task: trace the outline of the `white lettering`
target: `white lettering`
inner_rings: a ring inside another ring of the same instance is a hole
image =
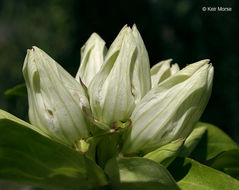
[[[232,11],[232,8],[230,7],[217,7],[218,12],[219,11],[228,12]]]

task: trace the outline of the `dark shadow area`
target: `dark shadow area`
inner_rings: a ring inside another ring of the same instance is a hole
[[[189,163],[185,164],[184,165],[185,158],[177,158],[170,164],[171,165],[167,168],[172,175],[173,177],[176,181],[177,182],[184,178],[188,173],[192,165],[192,164]]]
[[[150,186],[150,190],[169,190],[168,186],[162,184],[158,185],[160,184],[157,182],[132,182],[130,183],[122,183],[118,185],[119,190],[120,189],[129,190],[144,190],[149,189]]]
[[[205,163],[206,159],[207,151],[207,146],[208,142],[206,141],[208,141],[207,134],[208,132],[206,131],[200,140],[198,144],[193,151],[190,156],[190,158],[191,158],[201,163]]]

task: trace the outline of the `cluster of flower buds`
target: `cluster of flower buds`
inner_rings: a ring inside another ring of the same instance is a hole
[[[213,76],[213,68],[208,59],[191,64],[180,70],[177,64],[171,65],[171,59],[160,62],[150,69],[148,54],[140,34],[135,25],[131,28],[125,25],[107,51],[105,43],[97,34],[93,33],[81,50],[81,64],[75,78],[70,75],[58,64],[44,52],[36,47],[28,50],[23,69],[23,72],[27,87],[29,100],[29,116],[30,122],[46,133],[51,137],[68,145],[73,145],[77,139],[84,139],[94,136],[94,131],[109,131],[113,129],[118,125],[128,128],[123,133],[120,144],[122,153],[128,155],[140,152],[146,153],[179,138],[184,138],[188,136],[192,130],[195,124],[200,118],[208,102],[211,92]],[[97,130],[93,130],[94,126]]]

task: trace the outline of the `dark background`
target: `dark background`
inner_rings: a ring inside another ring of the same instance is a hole
[[[31,0],[1,0],[0,6],[0,108],[12,113],[25,120],[27,119],[27,101],[25,97],[8,99],[3,95],[4,91],[20,83],[24,82],[21,70],[27,49],[34,45],[38,46],[50,55],[68,71],[73,75],[75,75],[80,62],[80,49],[92,32],[97,32],[106,42],[108,48],[124,24],[133,25],[135,22],[143,38],[150,57],[151,65],[155,64],[161,60],[171,58],[182,67],[186,65],[202,59],[209,58],[215,67],[215,75],[213,93],[207,108],[201,120],[219,126],[235,140],[239,143],[239,93],[238,84],[239,80],[238,51],[239,34],[238,25],[239,12],[238,7],[238,1],[206,0],[201,1],[183,0],[179,1],[173,0],[123,0],[119,1],[87,0],[83,1],[77,0],[68,0],[64,1],[56,0],[43,0],[39,1]],[[216,12],[202,11],[203,6],[224,6],[232,8],[232,12]]]
[[[23,97],[7,99],[4,95],[4,91],[20,83],[24,82],[21,70],[27,49],[34,45],[38,46],[50,55],[68,71],[73,75],[75,75],[80,62],[80,49],[92,32],[96,32],[106,41],[108,48],[124,24],[133,25],[135,22],[143,38],[150,57],[151,65],[155,64],[161,60],[171,58],[182,67],[186,65],[202,59],[209,58],[215,67],[215,74],[213,92],[209,103],[201,120],[212,123],[218,126],[231,136],[235,141],[239,142],[239,93],[238,84],[239,80],[238,51],[239,34],[238,25],[239,12],[238,1],[226,0],[203,0],[199,1],[185,0],[178,1],[174,0],[123,0],[119,1],[87,0],[83,1],[77,0],[68,0],[64,1],[56,0],[0,0],[0,108],[6,110],[27,121],[27,99]],[[232,8],[232,12],[203,12],[201,8],[208,6],[224,6]],[[11,189],[4,182],[0,188]],[[21,188],[26,190],[31,188],[23,186]],[[19,186],[13,186],[14,190]]]

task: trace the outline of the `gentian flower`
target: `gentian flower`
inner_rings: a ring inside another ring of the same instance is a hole
[[[79,69],[75,78],[69,75],[64,69],[45,53],[36,47],[28,51],[23,68],[23,72],[27,87],[29,100],[29,116],[31,123],[38,127],[50,136],[66,144],[71,145],[78,139],[86,139],[95,135],[92,125],[99,131],[117,131],[120,125],[126,126],[122,134],[121,142],[119,142],[122,154],[127,155],[136,154],[141,152],[146,153],[179,138],[186,138],[190,133],[202,114],[208,102],[211,93],[213,76],[213,66],[209,64],[209,60],[203,60],[189,65],[180,71],[177,64],[171,65],[171,59],[162,61],[157,64],[150,69],[148,54],[143,41],[135,25],[131,28],[125,25],[107,51],[105,43],[97,34],[93,34],[82,48],[81,53],[81,63]]]
[[[122,29],[109,49],[106,55],[100,71],[96,74],[89,86],[90,105],[94,118],[108,125],[108,128],[113,128],[113,121],[127,121],[130,117],[136,105],[139,101],[149,90],[151,86],[150,71],[149,61],[147,52],[136,26],[133,26],[133,28],[125,27]]]
[[[77,138],[89,137],[89,131],[88,122],[83,113],[82,108],[83,107],[89,108],[89,104],[86,92],[79,82],[78,82],[48,55],[37,47],[33,47],[30,51],[28,49],[23,68],[23,73],[28,91],[29,111],[29,119],[31,123],[50,136],[71,146]]]
[[[199,119],[206,106],[210,96],[212,87],[213,69],[212,65],[208,64],[210,60],[203,60],[190,65],[178,72],[150,90],[143,98],[136,107],[131,116],[133,127],[127,132],[123,148],[123,152],[127,154],[138,152],[148,152],[172,141],[181,138],[186,138],[191,132],[194,126]]]

